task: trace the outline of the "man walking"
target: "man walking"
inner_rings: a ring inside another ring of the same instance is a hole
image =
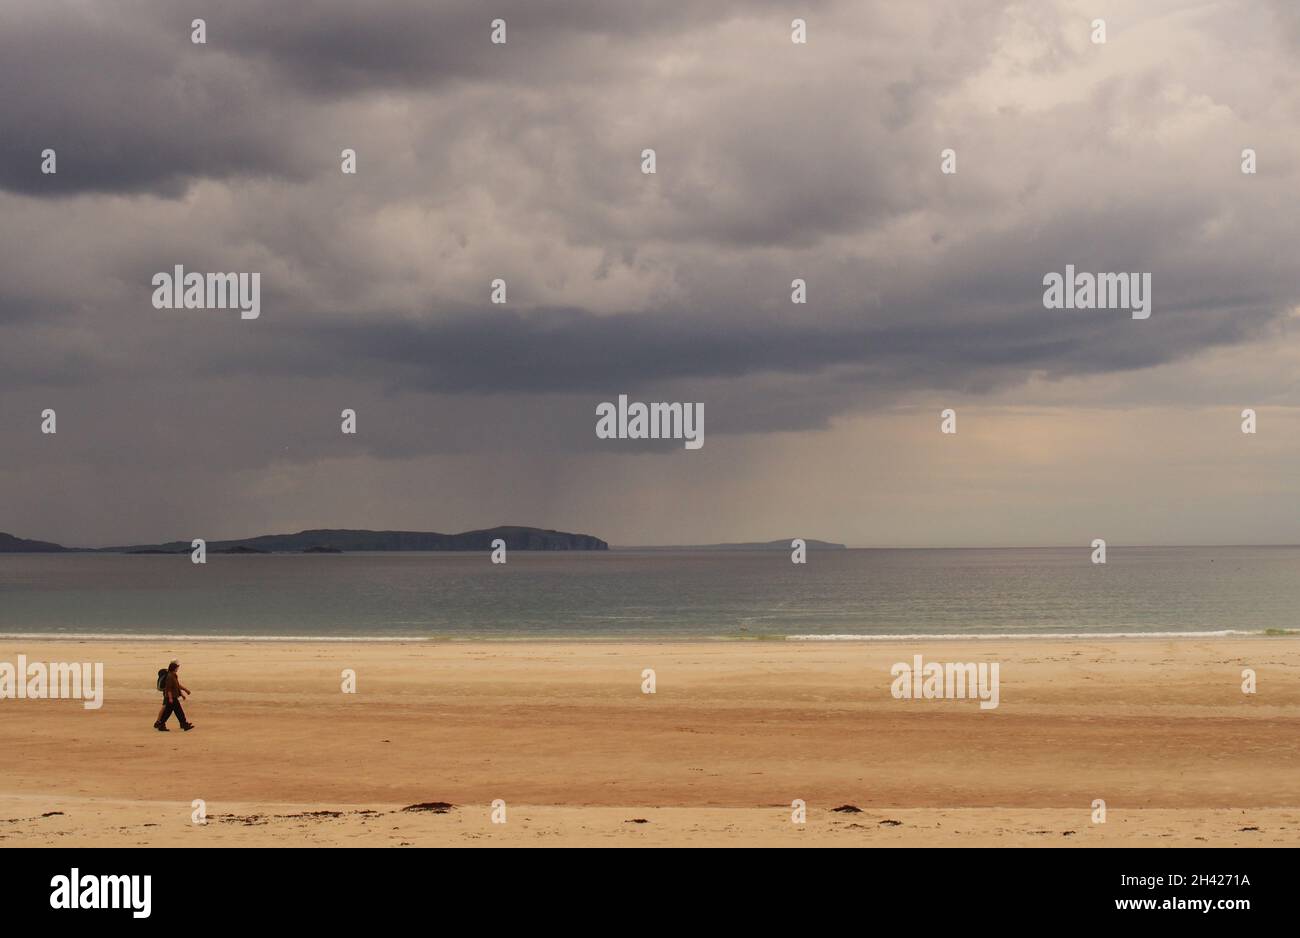
[[[190,690],[180,683],[178,675],[179,662],[173,659],[170,663],[163,682],[163,706],[154,725],[155,730],[165,732],[169,731],[165,724],[174,711],[177,716],[182,730],[188,731],[194,728],[194,724],[187,721],[184,711],[181,705],[183,699],[190,694]]]

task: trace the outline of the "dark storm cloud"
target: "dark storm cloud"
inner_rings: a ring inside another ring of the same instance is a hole
[[[1038,369],[1053,377],[1141,368],[1176,360],[1201,349],[1258,336],[1273,317],[1268,307],[1239,307],[1226,311],[1218,307],[1160,310],[1168,325],[1157,334],[1132,321],[1127,311],[1106,311],[1100,316],[1079,316],[1078,311],[1029,309],[990,312],[953,323],[914,321],[877,326],[864,315],[854,322],[812,327],[789,322],[756,321],[744,329],[721,328],[696,313],[671,312],[599,317],[577,310],[543,309],[524,315],[484,310],[427,324],[391,321],[382,326],[345,325],[300,334],[284,342],[297,348],[297,369],[306,374],[323,374],[335,361],[349,360],[352,374],[370,372],[376,380],[395,388],[443,393],[584,392],[607,396],[632,389],[653,393],[656,386],[691,379],[737,378],[773,373],[805,374],[856,365],[863,390],[914,388],[991,389],[1019,380],[1027,369]],[[284,360],[239,359],[237,367],[283,369]],[[806,414],[806,424],[816,424],[822,416],[814,410]],[[1113,337],[1121,329],[1127,334],[1122,343]]]
[[[0,125],[0,188],[29,194],[58,195],[79,192],[147,192],[164,196],[179,196],[194,178],[273,173],[291,178],[302,174],[292,143],[293,118],[277,100],[273,80],[231,56],[189,42],[189,16],[174,5],[51,4],[8,4],[0,37]],[[57,152],[58,173],[42,176],[40,155],[47,147]]]
[[[381,89],[422,88],[452,80],[541,83],[602,80],[615,67],[622,43],[646,43],[739,16],[784,16],[788,5],[777,0],[739,0],[702,4],[688,0],[662,0],[656,3],[618,3],[590,0],[550,4],[513,0],[486,5],[476,0],[454,0],[432,4],[418,0],[375,0],[361,8],[347,0],[314,3],[309,15],[288,4],[269,5],[251,0],[221,6],[221,32],[248,57],[262,57],[284,76],[311,93],[334,95]],[[492,21],[506,20],[510,51],[486,43]],[[815,1],[797,11],[804,16],[825,6]]]
[[[0,451],[0,471],[29,472],[11,491],[40,483],[44,465],[175,466],[202,480],[283,461],[304,465],[357,453],[408,460],[436,453],[532,454],[592,448],[592,406],[625,391],[663,400],[707,400],[709,434],[810,431],[857,412],[907,405],[927,393],[992,394],[1041,378],[1135,375],[1285,332],[1300,295],[1293,269],[1300,224],[1292,212],[1300,153],[1293,121],[1300,108],[1294,7],[1242,3],[1184,9],[1164,0],[1118,8],[1107,47],[1092,46],[1075,7],[1059,2],[787,3],[430,2],[202,3],[149,2],[7,4],[0,39],[0,432],[20,435]],[[262,272],[262,319],[248,323],[225,311],[152,309],[150,277],[179,263],[190,270]],[[1070,264],[1087,271],[1151,271],[1154,287],[1152,319],[1135,323],[1125,311],[1044,310],[1042,276]],[[57,406],[66,431],[57,440],[25,437],[42,407]],[[353,441],[336,432],[341,407],[362,409],[368,433]],[[1238,172],[1241,147],[1259,149],[1259,175]],[[810,44],[789,43],[791,17],[808,18]],[[505,309],[486,302],[495,277],[510,285]],[[358,149],[359,174],[339,173],[341,148]],[[939,174],[939,151],[957,149],[958,175]],[[489,44],[490,21],[508,20],[508,45]],[[190,19],[207,19],[208,45],[190,43]],[[58,175],[38,172],[43,148],[58,150]],[[657,175],[639,173],[642,148],[657,149]],[[808,304],[789,302],[794,277],[808,281]],[[1127,398],[1140,404],[1144,386],[1134,377]]]
[[[166,0],[141,0],[110,6],[54,0],[48,3],[10,6],[0,39],[0,125],[0,189],[50,196],[75,192],[146,192],[179,197],[195,179],[269,175],[298,181],[311,172],[313,161],[301,151],[302,112],[351,95],[392,90],[428,92],[454,81],[536,84],[603,81],[620,68],[619,46],[726,20],[740,12],[753,16],[782,6],[775,1],[704,5],[687,2],[646,4],[570,3],[554,7],[516,0],[488,9],[476,1],[430,4],[421,0],[377,0],[361,6],[348,0],[314,3],[310,7],[231,0],[201,8],[181,8]],[[493,18],[505,17],[516,34],[507,54],[485,41]],[[56,150],[62,167],[56,176],[33,172],[45,148]],[[207,21],[207,43],[191,43],[191,22],[196,16]]]

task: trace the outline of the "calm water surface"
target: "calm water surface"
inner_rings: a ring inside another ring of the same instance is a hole
[[[635,552],[511,553],[507,565],[492,565],[486,553],[365,553],[334,555],[210,555],[206,565],[193,565],[187,555],[0,555],[0,633],[359,638],[647,638],[1122,633],[1241,631],[1300,628],[1300,547],[1110,548],[1106,565],[1093,565],[1087,549],[943,550],[854,550],[810,553],[806,566],[791,565],[788,552]]]

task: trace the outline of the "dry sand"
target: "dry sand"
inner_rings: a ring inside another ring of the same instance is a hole
[[[1300,845],[1300,639],[1225,638],[1192,640],[998,641],[899,643],[333,643],[4,641],[0,660],[104,661],[106,687],[104,708],[86,711],[79,701],[0,700],[0,845],[712,845]],[[916,653],[936,661],[998,661],[1001,666],[1001,706],[982,711],[975,700],[895,701],[888,669]],[[179,656],[195,732],[160,734],[149,728],[158,708],[154,671]],[[1242,694],[1241,670],[1258,672],[1258,694]],[[453,804],[445,813],[401,810],[427,801]],[[193,798],[206,801],[207,825],[191,824]],[[341,671],[356,670],[357,694],[341,693]],[[807,824],[791,823],[792,800],[807,802]],[[506,802],[506,824],[490,823],[493,799]],[[1093,799],[1107,802],[1107,823],[1092,824]],[[645,668],[656,671],[657,693],[640,691]]]

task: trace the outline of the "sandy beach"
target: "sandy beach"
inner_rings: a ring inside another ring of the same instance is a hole
[[[1282,846],[1300,844],[1300,640],[1281,638],[905,642],[316,643],[3,640],[0,660],[104,662],[104,707],[90,711],[74,700],[0,700],[0,846],[155,845],[183,846],[784,845]],[[1000,663],[1000,706],[983,711],[974,700],[898,700],[891,695],[890,666],[920,653],[927,660]],[[195,732],[159,734],[149,727],[159,707],[153,672],[179,657]],[[1241,692],[1243,668],[1258,672],[1258,693]],[[356,671],[356,694],[342,693],[343,669]],[[806,802],[806,824],[791,822],[793,800]],[[194,799],[205,801],[207,824],[192,823]],[[656,693],[642,693],[643,670],[655,670]],[[1095,799],[1106,801],[1106,823],[1092,823]],[[491,821],[496,799],[505,802],[505,824]]]

